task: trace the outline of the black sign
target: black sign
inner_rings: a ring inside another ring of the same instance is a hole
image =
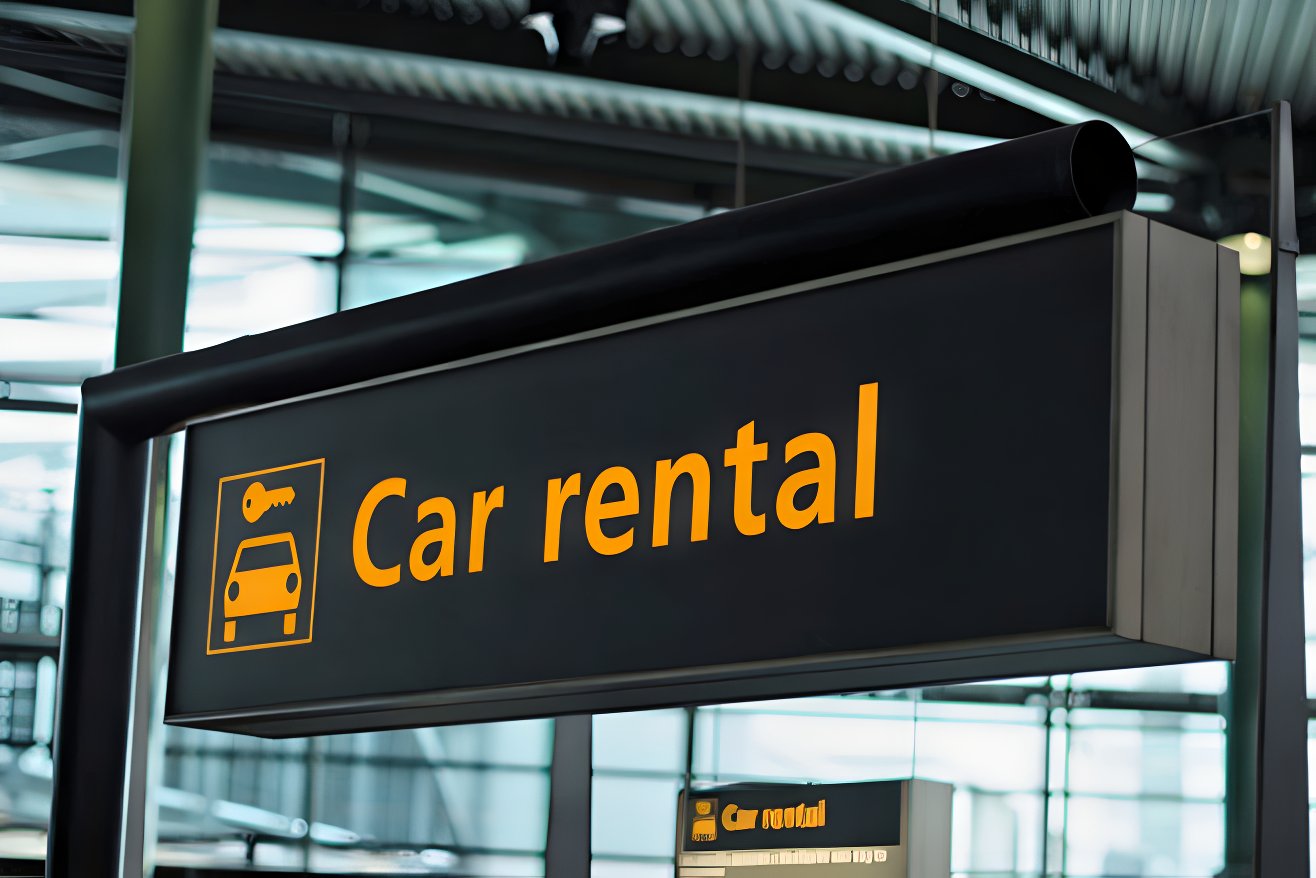
[[[799,290],[207,422],[189,428],[167,714],[172,722],[277,736],[793,694],[1129,662],[1099,649],[1131,642],[1111,631],[1112,353],[1117,282],[1116,225],[1107,225]],[[1191,657],[1185,652],[1140,643],[1143,661]]]
[[[733,785],[705,793],[695,792],[685,797],[680,849],[684,852],[896,846],[902,843],[902,781],[816,785]]]

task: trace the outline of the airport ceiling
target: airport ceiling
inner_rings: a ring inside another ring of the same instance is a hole
[[[1290,100],[1299,141],[1299,178],[1309,183],[1316,175],[1316,2],[1263,0],[1252,3],[1191,0],[513,0],[221,0],[216,48],[216,128],[258,140],[262,128],[296,140],[323,111],[369,114],[373,141],[399,153],[471,165],[518,158],[545,175],[549,165],[575,162],[561,174],[607,187],[634,174],[616,156],[628,150],[643,159],[646,183],[631,194],[665,198],[680,181],[702,188],[708,203],[729,202],[737,186],[727,168],[743,161],[757,174],[758,198],[1088,117],[1118,122],[1131,144],[1191,129]],[[41,5],[0,2],[0,65],[0,99],[69,98],[91,113],[114,109],[96,98],[121,94],[131,0],[55,0]],[[600,12],[624,20],[623,31],[599,26],[581,45],[544,14],[581,19]],[[1152,144],[1140,155],[1170,168],[1191,161],[1178,149]],[[25,74],[70,87],[68,92],[21,79]]]

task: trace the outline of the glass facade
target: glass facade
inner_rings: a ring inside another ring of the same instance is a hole
[[[815,783],[910,777],[954,783],[952,866],[955,874],[1207,876],[1217,874],[1223,862],[1224,721],[1212,708],[1224,689],[1224,663],[1081,674],[838,697],[809,698],[595,718],[594,875],[671,875],[676,793],[688,779],[695,786],[748,781]]]
[[[1226,663],[1205,663],[848,695],[596,716],[593,723],[592,846],[595,878],[672,875],[677,795],[683,787],[746,781],[822,782],[917,777],[955,784],[952,866],[956,875],[1211,877],[1224,863]],[[397,148],[411,120],[339,114],[314,146],[217,137],[209,148],[205,190],[199,203],[184,347],[190,350],[704,216],[711,212],[983,142],[934,132],[914,68],[875,51],[860,76],[910,93],[890,123],[836,112],[809,117],[780,89],[785,53],[684,122],[710,126],[719,161],[697,163],[686,140],[641,173],[626,148],[582,145],[584,171],[530,173],[505,145],[478,163],[456,138],[437,161]],[[114,348],[119,186],[117,132],[44,114],[14,112],[0,142],[0,577],[0,858],[42,857],[51,790],[50,746],[71,521],[79,381],[108,369]],[[148,858],[161,866],[275,867],[351,874],[384,871],[510,876],[544,874],[553,722],[537,720],[277,741],[159,726],[151,797],[158,814],[148,828]],[[1316,693],[1316,284],[1316,256],[1299,261],[1299,298],[1305,319],[1300,378],[1309,697]],[[636,91],[649,127],[680,126],[657,95]],[[759,125],[752,131],[716,128],[718,113],[735,111]],[[175,437],[170,475],[175,502],[184,441]],[[1143,175],[1146,193],[1165,183],[1153,168]],[[597,181],[610,175],[627,178],[609,194]],[[1164,213],[1165,201],[1143,201],[1151,216]],[[1001,114],[1024,111],[1000,99]]]

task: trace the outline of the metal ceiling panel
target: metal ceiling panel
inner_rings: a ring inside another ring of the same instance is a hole
[[[998,0],[904,0],[916,6],[1001,41],[1087,79],[1137,99],[1139,95],[1166,102],[1187,101],[1200,119],[1212,120],[1257,110],[1280,98],[1292,101],[1296,121],[1309,121],[1316,113],[1316,3],[1308,0],[1112,0],[1099,4],[1084,0]]]
[[[538,115],[733,142],[743,135],[748,145],[884,165],[898,164],[993,143],[996,139],[945,131],[930,133],[926,128],[765,103],[644,86],[548,71],[526,69],[222,29],[214,37],[216,71],[241,76],[329,86],[353,91],[425,99],[515,113]],[[0,4],[0,21],[22,22],[101,54],[125,57],[133,23],[126,17],[64,11],[21,4]],[[795,0],[753,0],[764,5],[761,19],[795,53],[823,32],[840,47],[840,34],[836,22],[810,23]],[[689,2],[708,3],[705,14],[726,14],[729,5],[708,0],[639,0],[653,11],[692,13]],[[705,43],[684,46],[686,52],[704,51]],[[696,16],[689,14],[688,25],[697,28]],[[732,32],[733,22],[723,21],[727,33]]]

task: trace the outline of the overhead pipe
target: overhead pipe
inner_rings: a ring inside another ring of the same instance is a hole
[[[1064,127],[978,149],[950,155],[690,222],[196,351],[126,368],[87,380],[84,404],[115,433],[156,436],[198,415],[260,404],[796,283],[1132,207],[1137,190],[1133,153],[1115,128],[1100,121]]]

